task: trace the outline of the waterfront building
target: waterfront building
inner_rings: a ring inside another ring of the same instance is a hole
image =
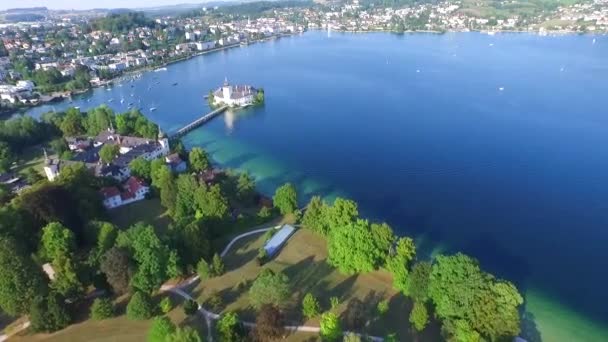
[[[100,190],[103,200],[103,205],[108,209],[110,209],[145,199],[146,195],[148,194],[150,189],[148,185],[146,185],[144,181],[135,177],[130,177],[122,186],[124,190],[122,192],[115,186],[105,187]]]
[[[257,89],[249,85],[230,85],[227,79],[225,79],[223,86],[217,89],[213,93],[213,101],[215,105],[241,106],[245,106],[252,105],[257,94]]]

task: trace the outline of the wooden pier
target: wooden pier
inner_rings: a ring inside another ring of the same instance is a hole
[[[194,129],[206,123],[212,119],[225,111],[229,106],[222,106],[208,113],[183,127],[173,134],[171,137],[178,138],[184,135]]]

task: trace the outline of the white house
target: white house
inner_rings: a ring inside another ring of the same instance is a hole
[[[100,192],[103,198],[103,205],[108,209],[110,209],[138,201],[143,200],[149,192],[149,188],[142,180],[135,177],[131,177],[122,185],[125,190],[121,193],[119,189],[115,186],[111,187],[101,188]]]
[[[226,79],[222,87],[217,89],[213,93],[213,100],[216,105],[241,106],[247,106],[253,104],[256,95],[258,91],[254,87],[247,85],[230,85]]]

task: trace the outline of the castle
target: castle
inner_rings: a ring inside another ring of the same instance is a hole
[[[258,90],[252,86],[246,85],[230,85],[227,79],[225,79],[223,86],[213,91],[213,103],[216,105],[241,106],[241,107],[251,105],[254,103]]]

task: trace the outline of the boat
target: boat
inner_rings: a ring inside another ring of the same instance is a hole
[[[80,107],[78,106],[73,107],[76,109],[80,109]]]
[[[109,99],[108,102],[113,102],[113,99]]]
[[[171,85],[175,86],[178,85],[178,82],[176,82]]]
[[[106,88],[107,91],[111,91],[113,89],[111,88]]]
[[[131,102],[129,103],[128,104],[129,107],[133,105],[133,102]]]
[[[158,68],[153,71],[157,72],[162,71],[167,71],[167,68],[165,67],[161,67],[163,68]]]
[[[120,102],[122,105],[124,103],[124,99],[121,99]]]
[[[499,87],[499,91],[504,91],[504,87]]]
[[[152,107],[148,109],[151,111],[151,112],[156,110],[158,108],[154,107]]]

